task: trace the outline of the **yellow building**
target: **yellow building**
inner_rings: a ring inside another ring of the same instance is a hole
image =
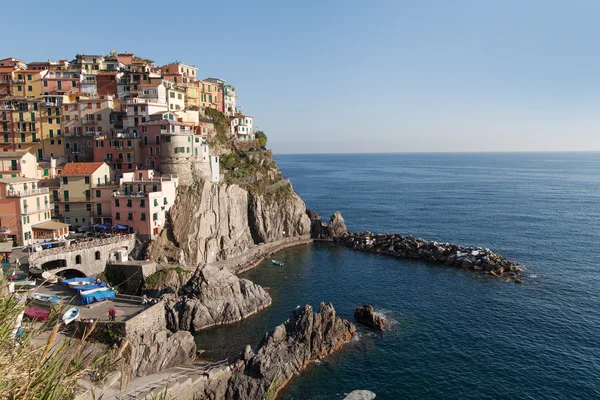
[[[43,154],[44,158],[50,157],[57,158],[64,156],[64,146],[61,128],[62,116],[62,107],[56,103],[43,101],[41,104],[41,135]]]
[[[59,191],[53,191],[53,199],[55,203],[55,214],[64,216],[64,222],[73,225],[81,225],[86,226],[91,222],[91,218],[93,214],[93,189],[108,185],[114,180],[114,171],[105,162],[70,162],[65,165],[59,178],[61,186]]]
[[[207,107],[216,109],[220,111],[219,103],[220,93],[220,88],[218,84],[212,82],[206,81],[200,81],[201,97],[201,107]]]
[[[185,89],[185,107],[188,108],[192,106],[198,107],[202,107],[201,97],[201,93],[200,82],[192,82],[183,86]]]
[[[10,100],[11,106],[12,134],[15,147],[15,150],[24,150],[30,152],[40,159],[43,155],[41,140],[41,124],[40,120],[41,112],[41,99],[37,98],[15,97],[10,96]]]

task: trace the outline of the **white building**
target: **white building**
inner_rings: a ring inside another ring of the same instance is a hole
[[[130,133],[138,133],[137,128],[139,124],[150,120],[149,116],[156,113],[169,111],[166,103],[157,103],[153,102],[149,99],[139,98],[140,97],[127,100],[126,105],[126,116],[124,120],[124,128]]]
[[[239,113],[238,113],[231,117],[230,118],[230,122],[231,134],[237,139],[241,141],[253,140],[255,138],[253,128],[253,117]]]
[[[223,98],[224,104],[224,114],[228,116],[234,116],[236,111],[236,106],[237,92],[234,86],[229,85],[225,85],[224,88]]]

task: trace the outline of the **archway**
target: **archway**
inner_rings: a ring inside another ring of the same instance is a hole
[[[60,259],[58,260],[49,261],[47,262],[42,264],[41,268],[44,270],[50,270],[58,268],[66,267],[68,265],[67,264],[66,260]]]
[[[88,276],[84,273],[76,269],[66,269],[59,272],[55,274],[65,279],[78,278],[84,277]]]

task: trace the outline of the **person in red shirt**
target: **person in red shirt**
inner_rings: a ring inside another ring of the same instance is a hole
[[[111,307],[108,312],[109,316],[109,320],[111,321],[115,321],[116,315],[116,309],[112,307]]]

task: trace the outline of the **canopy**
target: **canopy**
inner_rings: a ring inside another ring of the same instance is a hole
[[[103,230],[110,229],[110,227],[102,224],[98,224],[93,226],[95,227],[93,228],[97,229],[101,229]]]
[[[61,283],[66,286],[68,286],[69,283],[80,282],[93,282],[97,279],[96,278],[90,277],[86,277],[82,278],[74,278],[62,280]]]
[[[82,305],[87,305],[96,302],[107,300],[114,300],[116,295],[116,291],[110,290],[104,290],[100,291],[96,291],[96,292],[84,295],[81,295],[81,301]]]
[[[114,230],[127,230],[130,228],[127,226],[119,224],[115,224],[112,228]]]

